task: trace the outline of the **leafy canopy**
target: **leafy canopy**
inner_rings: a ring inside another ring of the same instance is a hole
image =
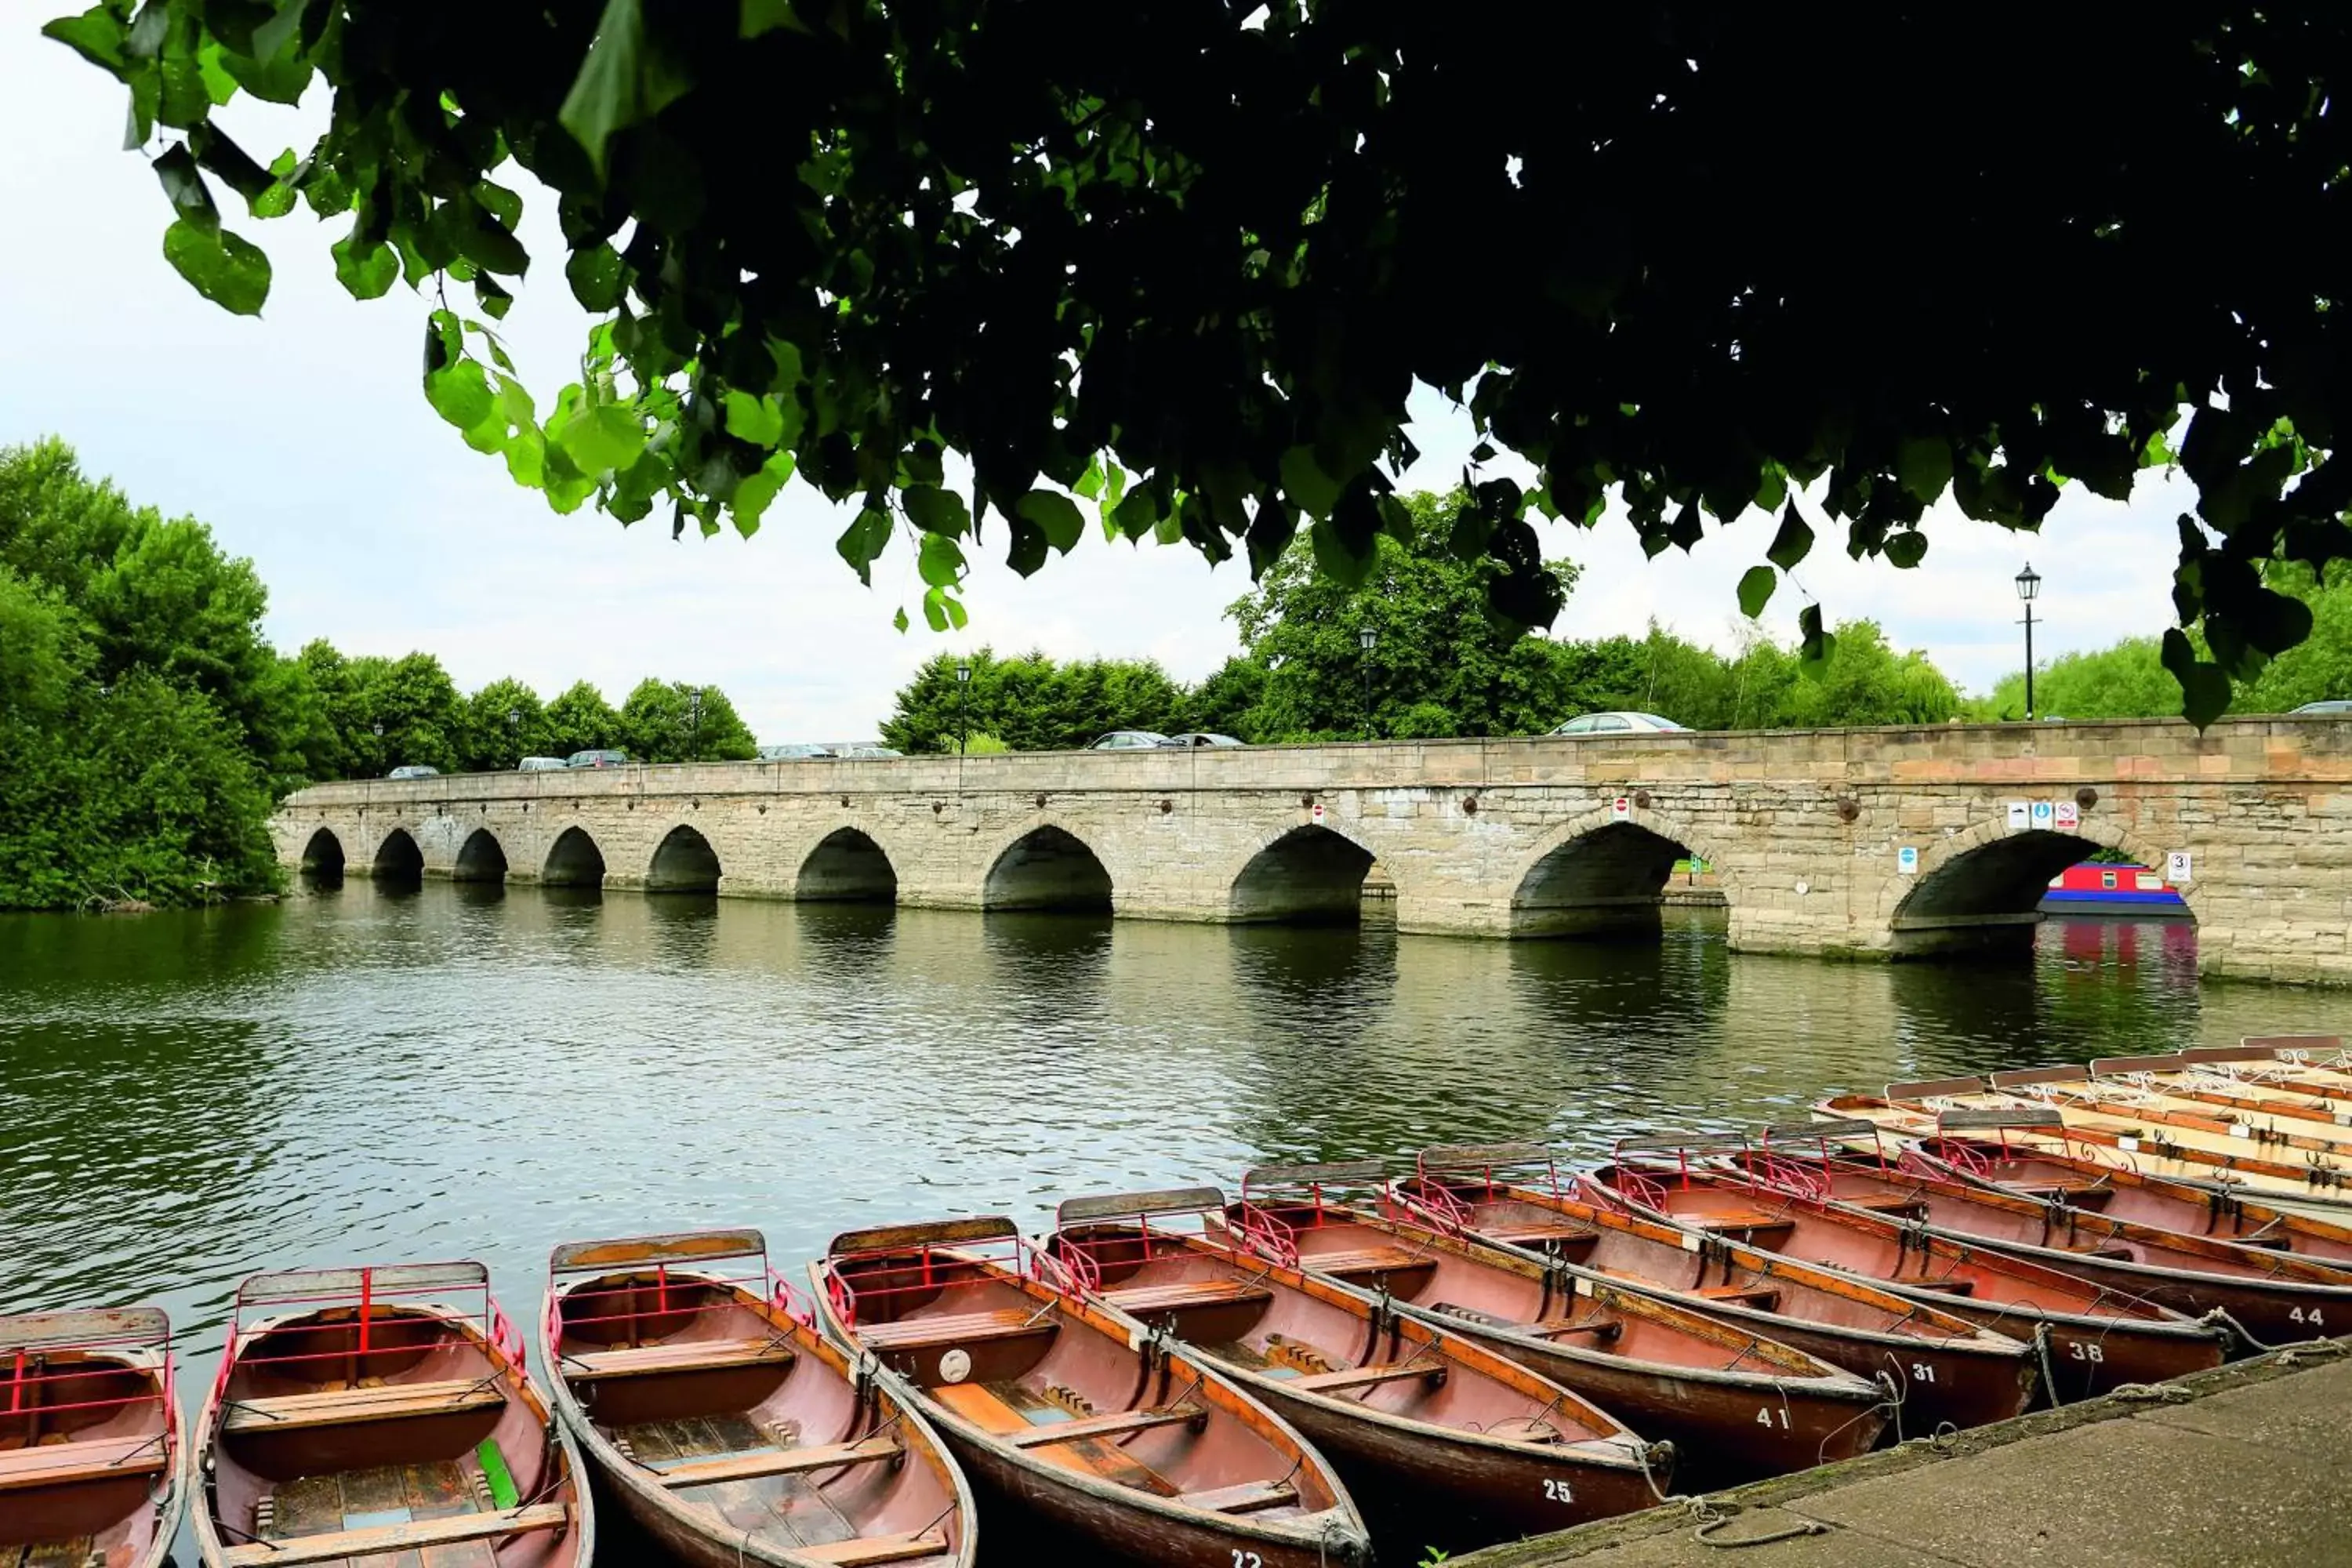
[[[223,220],[218,187],[263,219],[307,204],[351,223],[332,263],[356,297],[438,279],[473,285],[476,312],[431,311],[423,379],[434,407],[555,506],[749,532],[794,475],[858,510],[838,549],[862,577],[898,531],[912,535],[929,625],[963,625],[959,590],[985,524],[1024,574],[1078,542],[1087,502],[1108,531],[1270,565],[1304,528],[1322,570],[1358,583],[1405,517],[1385,475],[1410,458],[1404,398],[1416,379],[1465,401],[1481,433],[1475,466],[1507,448],[1534,468],[1533,486],[1478,474],[1452,549],[1496,561],[1492,604],[1515,623],[1549,625],[1564,588],[1541,564],[1531,513],[1594,524],[1612,492],[1653,553],[1758,510],[1779,522],[1740,592],[1751,615],[1832,521],[1851,552],[1919,565],[1927,506],[1948,493],[1970,519],[2034,529],[2069,481],[2119,498],[2148,465],[2177,461],[2200,497],[2179,525],[2178,618],[2161,650],[2200,723],[2311,625],[2301,601],[2266,587],[2262,563],[2352,555],[2352,468],[2333,454],[2347,411],[2352,8],[2216,0],[2118,14],[2104,6],[1788,8],[1655,0],[1597,8],[1501,0],[1477,16],[1391,0],[105,0],[47,30],[128,86],[131,145],[151,149],[171,215],[164,254],[199,292],[235,311],[262,308],[268,262]],[[529,267],[509,161],[557,193],[569,287],[598,314],[577,382],[543,408],[515,379],[494,327]],[[322,75],[332,122],[308,154],[261,162],[222,132],[213,110],[241,93],[289,104]]]

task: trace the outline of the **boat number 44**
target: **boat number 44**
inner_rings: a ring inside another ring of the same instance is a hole
[[[2291,1321],[2315,1327],[2325,1326],[2322,1310],[2316,1307],[2306,1310],[2297,1307],[2291,1308],[2288,1315]]]

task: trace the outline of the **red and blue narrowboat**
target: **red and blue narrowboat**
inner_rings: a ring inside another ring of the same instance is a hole
[[[2038,908],[2043,915],[2086,915],[2132,920],[2186,919],[2190,913],[2181,897],[2155,868],[2136,864],[2085,861],[2069,868],[2052,880]]]

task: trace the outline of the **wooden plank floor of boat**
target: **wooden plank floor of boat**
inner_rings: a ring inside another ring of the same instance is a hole
[[[938,1386],[930,1391],[946,1407],[992,1434],[1010,1435],[1080,1418],[1078,1413],[1019,1383],[1007,1381],[983,1384],[966,1384]],[[1050,1463],[1095,1474],[1104,1479],[1161,1497],[1178,1496],[1181,1490],[1116,1443],[1099,1438],[1051,1445],[1028,1450]]]
[[[86,1536],[63,1541],[20,1545],[13,1544],[0,1545],[0,1568],[84,1568],[97,1552],[94,1537]]]
[[[261,1532],[267,1540],[282,1542],[379,1525],[449,1518],[488,1510],[457,1462],[443,1460],[310,1476],[278,1485],[270,1494],[271,1523]],[[486,1540],[443,1543],[394,1555],[380,1554],[341,1560],[350,1568],[498,1568],[491,1542]]]
[[[731,1526],[768,1543],[787,1548],[824,1546],[855,1540],[857,1529],[830,1502],[816,1483],[820,1477],[791,1474],[744,1478],[680,1488],[676,1494],[682,1501],[717,1510]],[[614,1429],[611,1435],[635,1459],[658,1471],[678,1464],[776,1451],[794,1445],[782,1440],[792,1431],[771,1432],[740,1413],[643,1423]]]

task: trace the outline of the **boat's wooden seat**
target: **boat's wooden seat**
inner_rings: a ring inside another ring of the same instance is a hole
[[[690,1460],[658,1468],[654,1477],[662,1487],[671,1489],[774,1476],[790,1475],[894,1460],[903,1452],[903,1445],[894,1436],[881,1436],[849,1443],[781,1448],[702,1460]]]
[[[49,1443],[0,1452],[0,1492],[77,1482],[157,1474],[167,1468],[164,1444],[160,1435]]]
[[[1584,1253],[1598,1244],[1599,1233],[1589,1226],[1565,1220],[1557,1222],[1537,1221],[1482,1226],[1475,1234],[1487,1240],[1507,1245],[1540,1247],[1550,1245],[1564,1253]]]
[[[917,1531],[851,1540],[820,1545],[801,1545],[791,1548],[793,1555],[814,1562],[845,1568],[864,1568],[867,1565],[900,1563],[946,1555],[951,1547],[945,1531],[936,1527]]]
[[[1710,1302],[1748,1307],[1766,1311],[1776,1310],[1781,1292],[1773,1286],[1728,1284],[1696,1289],[1689,1293]]]
[[[1406,1272],[1435,1268],[1436,1258],[1432,1255],[1415,1253],[1402,1246],[1390,1246],[1302,1254],[1301,1266],[1309,1271],[1339,1275]]]
[[[1475,1325],[1548,1339],[1591,1333],[1604,1340],[1613,1340],[1622,1333],[1622,1324],[1611,1318],[1595,1318],[1583,1321],[1549,1319],[1523,1323],[1459,1303],[1433,1302],[1429,1310]]]
[[[1273,1292],[1263,1285],[1247,1279],[1211,1279],[1127,1287],[1105,1291],[1106,1300],[1129,1313],[1143,1313],[1201,1307],[1271,1301]]]
[[[1295,1485],[1286,1479],[1259,1479],[1213,1489],[1180,1494],[1176,1502],[1213,1512],[1232,1514],[1254,1512],[1297,1502],[1299,1497]]]
[[[434,1547],[567,1527],[571,1518],[570,1506],[555,1502],[499,1511],[371,1526],[277,1540],[254,1542],[225,1548],[219,1557],[224,1568],[291,1568],[295,1565],[370,1558],[397,1559],[405,1554],[419,1554]]]
[[[228,1406],[223,1429],[229,1434],[289,1431],[459,1414],[492,1408],[504,1403],[504,1394],[496,1380],[485,1378],[384,1384],[309,1394],[236,1400]]]
[[[1339,1370],[1304,1375],[1286,1382],[1286,1388],[1333,1394],[1399,1382],[1425,1381],[1433,1384],[1444,1382],[1447,1368],[1443,1362],[1427,1362],[1410,1364],[1390,1364]]]
[[[1012,1447],[1025,1449],[1123,1436],[1171,1426],[1204,1423],[1209,1412],[1197,1405],[1177,1405],[1103,1414],[1038,1426],[1007,1436]]]
[[[1715,1234],[1738,1234],[1754,1240],[1783,1238],[1794,1231],[1794,1219],[1756,1211],[1745,1211],[1676,1216],[1681,1222],[1694,1228]]]
[[[797,1356],[790,1342],[779,1335],[756,1338],[686,1341],[592,1351],[567,1352],[560,1358],[565,1378],[574,1383],[787,1363]]]
[[[927,1349],[984,1341],[1049,1335],[1058,1327],[1051,1313],[1041,1316],[1035,1307],[1013,1307],[969,1313],[919,1317],[858,1326],[854,1332],[863,1346],[876,1350]]]

